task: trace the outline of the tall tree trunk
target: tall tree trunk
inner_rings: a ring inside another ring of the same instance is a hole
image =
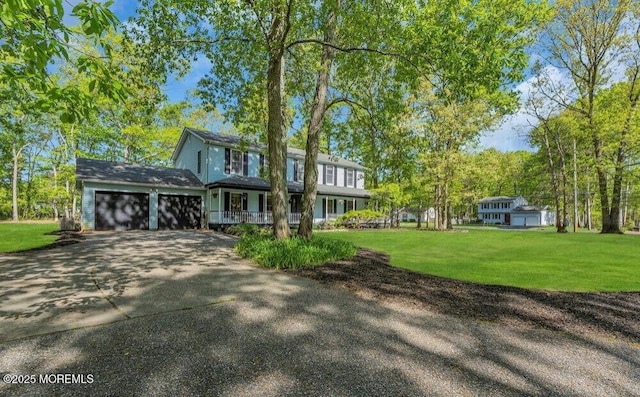
[[[270,35],[272,39],[268,64],[267,79],[268,121],[267,127],[268,133],[269,169],[272,200],[273,234],[276,239],[288,239],[291,235],[288,219],[287,210],[288,197],[286,177],[287,137],[285,121],[285,74],[284,41],[287,29],[286,10],[280,10],[273,19]]]
[[[556,216],[556,220],[555,225],[558,232],[563,232],[564,228],[564,220],[561,220],[560,211],[560,199],[559,184],[557,178],[553,156],[549,140],[549,128],[547,124],[543,124],[543,142],[545,146],[547,157],[547,163],[550,177],[554,192],[554,201]]]
[[[19,159],[22,149],[23,148],[17,149],[15,142],[12,147],[12,160],[13,164],[12,183],[12,220],[16,222],[19,220],[18,203],[18,188],[19,166]]]
[[[575,137],[573,140],[573,201],[573,232],[577,232],[578,226],[578,193],[577,170],[577,145]]]
[[[52,206],[54,219],[56,222],[59,218],[57,198],[57,191],[58,187],[57,178],[57,168],[55,164],[54,164],[52,168],[54,181],[53,179],[54,185],[54,196],[52,202]]]
[[[335,51],[332,47],[324,46],[322,52],[320,69],[317,75],[316,89],[312,106],[307,135],[304,176],[304,186],[302,202],[302,211],[298,233],[302,238],[311,239],[318,182],[317,162],[320,140],[321,129],[326,108],[326,100],[330,76],[330,71],[334,56]],[[335,10],[331,10],[328,16],[325,34],[324,41],[328,43],[334,43],[337,26]],[[340,0],[336,6],[340,8]]]
[[[589,231],[592,229],[592,204],[590,187],[590,183],[591,182],[587,181],[586,202],[586,226]]]
[[[556,230],[561,233],[567,233],[566,222],[568,218],[568,178],[566,164],[566,154],[559,137],[559,133],[557,130],[554,135],[556,145],[558,150],[559,158],[561,166],[562,190],[562,214],[561,229]]]

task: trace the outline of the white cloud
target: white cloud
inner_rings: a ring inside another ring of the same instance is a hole
[[[526,112],[524,105],[533,93],[536,76],[532,76],[514,88],[519,94],[520,107],[513,115],[507,116],[499,127],[492,131],[485,132],[480,139],[480,147],[487,148],[493,147],[501,151],[528,150],[530,151],[534,150],[528,143],[527,135],[533,126],[537,125],[537,120]],[[542,72],[555,84],[563,84],[568,82],[566,76],[558,69],[552,66],[546,66]]]

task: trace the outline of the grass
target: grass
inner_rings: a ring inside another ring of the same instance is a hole
[[[533,289],[586,292],[640,291],[640,236],[628,235],[602,235],[594,233],[574,233],[560,234],[550,231],[506,231],[491,228],[487,230],[475,229],[465,233],[434,232],[403,229],[398,230],[337,232],[324,235],[320,238],[337,239],[390,254],[392,265],[419,272],[451,278],[488,284],[505,285]]]
[[[57,223],[24,223],[2,222],[0,225],[0,253],[12,252],[26,250],[45,246],[55,241],[58,236],[46,234],[58,230],[59,228]]]

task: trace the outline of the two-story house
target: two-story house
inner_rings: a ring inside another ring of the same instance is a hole
[[[521,196],[510,197],[506,196],[500,196],[498,197],[486,197],[479,201],[478,206],[478,219],[484,223],[493,224],[502,224],[509,225],[511,222],[511,212],[518,207],[527,205],[527,201]]]
[[[77,161],[77,181],[82,187],[82,226],[87,229],[157,229],[192,228],[204,225],[215,228],[237,223],[272,224],[270,188],[267,176],[268,166],[265,146],[243,142],[241,138],[185,127],[172,156],[174,168],[161,168],[83,159]],[[324,154],[318,154],[318,191],[314,213],[314,222],[333,219],[349,210],[365,208],[370,195],[364,188],[364,168],[357,163]],[[286,172],[289,197],[288,214],[290,224],[295,225],[300,219],[305,152],[291,147],[288,151]]]

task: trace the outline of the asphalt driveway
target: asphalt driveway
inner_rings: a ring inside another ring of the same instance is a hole
[[[135,395],[148,396],[201,395],[363,395],[640,395],[640,346],[612,340],[587,338],[571,333],[516,329],[434,314],[423,309],[362,299],[345,291],[279,272],[256,268],[236,256],[231,249],[234,239],[213,232],[131,232],[91,234],[80,244],[10,256],[0,256],[0,374],[11,383],[0,383],[0,395]]]

